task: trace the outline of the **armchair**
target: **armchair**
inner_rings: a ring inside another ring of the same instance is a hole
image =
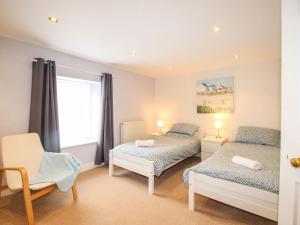
[[[35,200],[57,189],[56,183],[51,182],[47,182],[38,184],[30,185],[29,181],[31,177],[38,176],[44,150],[42,146],[38,135],[34,133],[28,133],[30,134],[25,134],[9,136],[3,137],[1,144],[1,148],[3,168],[0,167],[0,198],[1,196],[1,191],[3,175],[5,174],[8,188],[14,191],[23,191],[24,200],[26,213],[27,217],[28,225],[35,225],[32,203]],[[76,200],[77,198],[77,192],[75,182],[72,187],[73,199]]]

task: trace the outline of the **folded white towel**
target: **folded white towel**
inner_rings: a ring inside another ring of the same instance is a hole
[[[263,169],[262,168],[262,164],[258,161],[253,160],[239,156],[235,156],[232,158],[232,162],[236,164],[244,166],[250,169],[257,170]]]
[[[151,139],[149,140],[136,140],[135,144],[137,145],[135,146],[142,147],[150,147],[155,145],[155,141]]]

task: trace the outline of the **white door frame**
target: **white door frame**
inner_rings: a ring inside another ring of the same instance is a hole
[[[281,120],[281,129],[282,133],[281,146],[280,177],[279,208],[279,214],[278,225],[300,225],[299,215],[299,184],[297,180],[300,175],[300,168],[296,169],[291,166],[290,162],[290,158],[295,157],[300,157],[300,15],[300,0],[282,0],[282,77]]]

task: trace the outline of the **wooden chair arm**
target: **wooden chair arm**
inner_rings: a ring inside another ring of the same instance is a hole
[[[3,172],[8,170],[9,171],[16,171],[20,173],[22,181],[23,187],[23,188],[25,187],[29,187],[29,180],[27,170],[23,167],[1,167],[0,169],[0,173],[4,173]]]
[[[3,172],[6,171],[15,171],[20,173],[22,181],[23,191],[24,200],[25,204],[25,208],[27,217],[28,225],[35,225],[33,212],[32,205],[32,199],[29,187],[29,180],[27,170],[23,167],[4,167],[0,168],[0,179],[2,179]],[[0,183],[1,185],[1,181]]]
[[[25,175],[26,173],[27,175],[27,172],[25,168],[23,167],[1,167],[0,170],[0,172],[2,172],[6,170],[13,170],[21,172],[20,173]]]

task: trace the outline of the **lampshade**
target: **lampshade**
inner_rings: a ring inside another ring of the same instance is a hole
[[[157,126],[158,128],[162,128],[164,125],[164,121],[162,120],[157,120]]]
[[[218,129],[222,128],[223,123],[221,123],[223,122],[218,120],[214,122],[214,125],[216,129]]]

